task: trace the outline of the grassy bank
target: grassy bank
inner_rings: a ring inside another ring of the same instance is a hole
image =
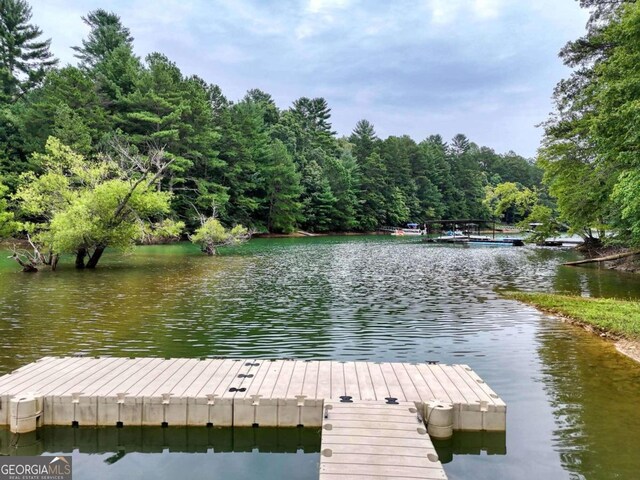
[[[519,292],[499,292],[503,297],[520,301],[531,305],[543,311],[561,316],[580,324],[591,326],[600,331],[635,340],[640,340],[640,302],[634,301],[603,298],[587,298],[576,296],[570,296],[554,294]]]

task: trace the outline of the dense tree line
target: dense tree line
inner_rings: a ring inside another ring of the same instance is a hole
[[[555,91],[556,110],[546,124],[541,158],[550,192],[556,197],[561,218],[591,243],[599,245],[606,232],[616,233],[609,241],[640,245],[640,4],[633,0],[580,0],[581,6],[592,9],[585,36],[567,44],[560,55],[566,65],[573,68],[571,76],[558,84]]]
[[[498,154],[458,134],[449,143],[436,134],[418,143],[408,136],[377,137],[373,124],[361,119],[348,138],[339,138],[331,127],[331,110],[324,98],[298,98],[288,109],[280,109],[269,94],[254,88],[236,103],[226,98],[218,86],[185,74],[162,53],[152,53],[141,59],[133,53],[133,36],[116,15],[100,9],[83,18],[91,33],[74,49],[79,65],[58,67],[39,29],[30,24],[30,8],[24,0],[0,1],[0,40],[2,44],[0,59],[0,176],[5,186],[0,189],[11,202],[0,202],[0,207],[15,206],[7,221],[43,222],[43,212],[27,209],[19,194],[29,189],[23,184],[61,170],[49,165],[61,150],[90,166],[119,164],[124,144],[131,159],[161,150],[168,163],[153,188],[170,198],[170,208],[156,204],[156,226],[164,217],[192,232],[199,224],[199,213],[215,207],[218,219],[229,227],[240,224],[259,231],[290,232],[298,228],[311,231],[371,231],[380,226],[442,218],[489,218],[495,213],[485,197],[501,183],[509,182],[521,190],[534,191],[540,184],[542,172],[530,161],[514,153]],[[117,179],[132,178],[119,171]],[[90,233],[75,232],[83,238]]]

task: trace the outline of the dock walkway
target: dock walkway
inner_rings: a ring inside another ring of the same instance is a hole
[[[351,403],[329,401],[325,403],[326,412],[322,430],[320,470],[320,480],[361,480],[367,478],[402,479],[413,478],[418,479],[441,480],[447,478],[440,461],[417,409],[412,402],[401,402],[393,404],[377,401],[358,401]]]

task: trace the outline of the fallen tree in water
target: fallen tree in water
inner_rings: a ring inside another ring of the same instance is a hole
[[[59,258],[59,255],[50,250],[47,254],[43,254],[40,249],[32,240],[29,234],[27,234],[27,240],[32,250],[32,251],[18,249],[18,247],[14,245],[12,247],[12,255],[8,258],[12,258],[23,268],[23,272],[32,273],[38,272],[38,267],[41,265],[47,265],[55,272]]]
[[[563,263],[563,265],[568,266],[577,266],[585,264],[594,263],[598,263],[617,260],[637,255],[640,255],[640,250],[631,251],[600,257],[594,258],[568,262]]]

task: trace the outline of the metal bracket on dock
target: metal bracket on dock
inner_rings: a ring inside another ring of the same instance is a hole
[[[303,425],[302,418],[302,409],[305,405],[305,399],[308,397],[305,395],[296,395],[298,411],[298,422],[297,426],[300,427],[304,426]]]
[[[77,408],[80,402],[80,395],[84,392],[72,392],[73,416],[72,426],[76,426],[78,425],[77,416]]]
[[[170,393],[162,393],[161,396],[162,396],[163,414],[163,418],[162,427],[168,427],[167,417],[166,413],[167,407],[170,403],[170,398],[172,394]]]
[[[212,427],[211,416],[212,418],[211,411],[212,408],[215,404],[215,398],[219,396],[220,395],[214,394],[206,394],[207,399],[208,411],[208,417],[207,426],[211,425]]]
[[[352,396],[345,395],[339,397],[341,403],[353,403]]]
[[[260,399],[263,395],[255,394],[251,396],[252,403],[253,409],[253,421],[252,425],[253,427],[257,427],[260,425],[257,421],[257,409],[260,403]]]
[[[120,428],[124,425],[121,419],[121,413],[122,405],[124,405],[125,401],[126,392],[122,393],[116,393],[116,400],[118,407],[118,419],[116,423],[116,427]]]
[[[324,418],[327,419],[328,419],[329,414],[329,410],[333,409],[333,406],[330,404],[325,404],[324,407]]]

